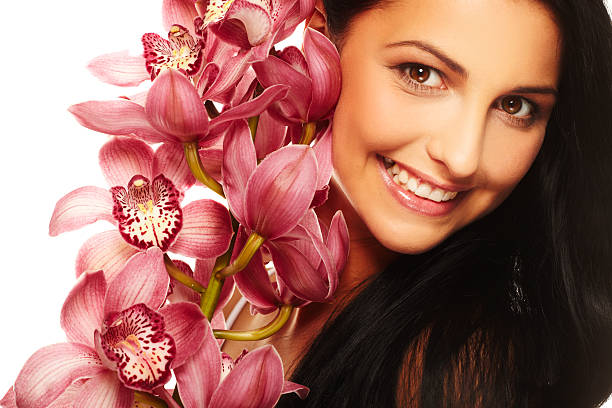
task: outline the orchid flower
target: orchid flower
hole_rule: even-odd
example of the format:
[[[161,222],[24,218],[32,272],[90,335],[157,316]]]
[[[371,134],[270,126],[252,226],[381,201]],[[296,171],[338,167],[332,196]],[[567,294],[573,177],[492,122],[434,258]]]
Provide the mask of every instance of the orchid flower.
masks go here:
[[[324,35],[313,29],[307,27],[304,38],[304,54],[296,47],[291,46],[264,60],[253,64],[259,82],[265,87],[281,84],[289,85],[290,89],[286,98],[273,104],[268,111],[278,119],[288,124],[298,124],[323,120],[330,117],[339,97],[341,85],[341,75],[339,55],[334,45]]]
[[[164,267],[160,267],[161,251],[157,248],[152,248],[143,253],[134,255],[114,280],[108,283],[102,271],[84,273],[66,299],[61,312],[61,323],[69,342],[46,346],[35,353],[25,364],[17,378],[14,387],[14,399],[17,406],[35,408],[73,406],[131,408],[134,402],[134,390],[154,393],[159,392],[170,378],[172,370],[184,364],[203,343],[209,325],[197,306],[184,302],[160,308],[165,300],[169,279]],[[146,279],[142,278],[146,270]]]
[[[88,269],[104,269],[108,279],[112,279],[128,258],[135,253],[151,247],[158,247],[163,251],[170,251],[196,258],[209,258],[219,256],[227,250],[232,234],[231,221],[227,209],[221,204],[212,200],[198,200],[181,207],[180,202],[184,191],[195,182],[182,156],[182,149],[175,145],[168,144],[160,146],[155,152],[145,142],[123,137],[114,137],[100,149],[100,165],[106,179],[111,187],[110,191],[99,187],[89,186],[76,189],[59,200],[50,221],[49,234],[55,236],[61,233],[77,229],[101,219],[115,224],[118,229],[97,234],[84,243],[77,257],[77,275]]]
[[[307,387],[288,381],[284,381],[283,366],[280,357],[272,346],[266,346],[247,353],[245,352],[234,361],[230,356],[220,351],[218,343],[212,334],[212,330],[207,330],[203,343],[199,350],[182,365],[175,370],[179,393],[185,408],[217,408],[230,407],[253,408],[272,408],[283,393],[296,392],[301,398],[305,398],[309,391]]]

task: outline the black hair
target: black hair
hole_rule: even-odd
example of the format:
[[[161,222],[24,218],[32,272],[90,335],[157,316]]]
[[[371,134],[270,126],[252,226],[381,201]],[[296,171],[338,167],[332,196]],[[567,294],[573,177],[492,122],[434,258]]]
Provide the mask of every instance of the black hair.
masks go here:
[[[490,214],[464,228],[427,253],[403,256],[361,286],[353,299],[331,317],[298,366],[291,379],[312,388],[305,402],[285,395],[278,406],[329,407],[387,407],[404,406],[426,408],[453,407],[592,407],[600,405],[612,392],[612,210],[612,46],[611,20],[602,0],[546,0],[545,5],[552,11],[562,32],[563,52],[558,100],[549,120],[543,145],[530,170],[503,204]],[[341,40],[356,15],[381,4],[374,0],[324,0],[330,35]]]

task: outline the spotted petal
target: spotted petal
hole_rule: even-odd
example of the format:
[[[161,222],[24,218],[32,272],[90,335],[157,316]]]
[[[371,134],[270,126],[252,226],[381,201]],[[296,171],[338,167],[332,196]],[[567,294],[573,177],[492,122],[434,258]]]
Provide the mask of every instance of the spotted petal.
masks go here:
[[[99,340],[99,346],[107,359],[116,364],[120,380],[129,388],[144,391],[150,391],[166,383],[171,377],[170,366],[176,354],[176,348],[174,340],[165,330],[164,316],[148,308],[145,304],[137,304],[121,312],[112,314],[105,319],[105,323],[101,332],[96,331],[96,336]]]
[[[154,33],[148,33],[143,35],[142,40],[147,71],[153,80],[163,71],[169,69],[174,69],[184,73],[191,77],[197,74],[201,70],[203,56],[202,49],[202,43],[193,39],[186,28],[176,24],[171,27],[168,35],[171,40],[169,41]]]
[[[140,174],[150,178],[154,152],[152,148],[144,142],[139,140],[127,137],[113,137],[103,145],[99,152],[99,160],[100,166],[108,183],[110,186],[127,185],[131,178],[136,174]]]
[[[113,211],[113,215],[119,224],[119,230],[121,234],[128,243],[140,249],[146,249],[153,246],[159,247],[162,251],[166,251],[174,241],[183,224],[182,211],[179,204],[180,193],[168,179],[160,174],[150,183],[148,179],[140,175],[134,176],[129,182],[127,191],[124,187],[113,187],[111,191],[115,205]]]

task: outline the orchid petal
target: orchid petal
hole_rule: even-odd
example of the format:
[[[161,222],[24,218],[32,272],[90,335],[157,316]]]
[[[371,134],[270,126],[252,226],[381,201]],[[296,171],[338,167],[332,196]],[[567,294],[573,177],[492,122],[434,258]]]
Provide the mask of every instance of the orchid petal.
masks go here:
[[[173,143],[167,143],[161,145],[155,152],[153,163],[153,177],[161,173],[167,178],[171,180],[174,185],[179,191],[183,192],[195,184],[195,178],[191,172],[185,158],[183,149],[181,145]]]
[[[283,146],[286,134],[286,125],[276,120],[266,111],[261,113],[258,122],[256,136],[254,142],[258,160],[259,159],[263,159],[270,153],[277,150]]]
[[[174,370],[178,386],[180,396],[185,408],[197,408],[208,407],[209,402],[220,381],[221,371],[221,353],[217,341],[214,337],[209,323],[205,323],[205,334],[202,336],[204,340],[202,345],[193,356],[182,365]]]
[[[270,33],[272,26],[272,22],[268,10],[255,2],[244,0],[235,0],[230,7],[225,15],[224,19],[220,24],[211,26],[214,32],[222,38],[229,42],[245,48],[251,46],[255,46],[263,42]],[[243,24],[237,24],[233,20],[238,20]]]
[[[14,387],[18,406],[32,408],[43,408],[62,394],[67,387],[76,380],[95,376],[105,370],[95,351],[86,345],[75,343],[60,343],[44,347],[36,352],[27,360],[17,378]]]
[[[99,152],[99,163],[105,178],[110,186],[126,186],[130,180],[135,175],[142,175],[151,179],[151,169],[154,154],[153,150],[149,145],[142,141],[126,137],[113,137],[103,145]]]
[[[112,135],[120,135],[133,136],[149,143],[153,143],[173,141],[172,138],[159,132],[149,122],[145,113],[145,109],[137,103],[124,99],[120,99],[109,101],[91,101],[73,105],[68,109],[76,118],[81,125],[95,131]]]
[[[223,166],[222,170],[224,191],[227,199],[230,210],[236,219],[243,225],[245,221],[244,195],[248,179],[255,170],[257,166],[256,154],[249,128],[245,121],[237,121],[232,123],[224,139],[223,156]]]
[[[79,379],[66,388],[66,390],[46,408],[73,408],[76,406],[74,404],[75,398],[79,393],[86,382],[87,383],[88,379]]]
[[[111,313],[107,315],[101,332],[95,331],[96,350],[110,362],[115,364],[121,382],[129,388],[149,392],[167,382],[171,377],[170,366],[176,355],[176,348],[174,339],[166,332],[164,319],[161,314],[149,308],[142,302],[117,313]]]
[[[94,347],[93,334],[95,330],[101,327],[104,317],[103,312],[104,298],[107,287],[106,281],[102,271],[86,272],[81,276],[74,287],[70,292],[63,305],[61,312],[60,323],[63,329],[66,333],[69,341],[83,344]]]
[[[245,269],[234,276],[234,280],[241,294],[251,303],[259,309],[263,309],[272,311],[277,309],[280,302],[278,295],[275,292],[267,272],[264,266],[261,251],[257,251],[252,258]],[[240,227],[234,248],[234,257],[238,254],[246,242],[246,235],[243,227]]]
[[[171,365],[172,368],[179,367],[202,345],[206,331],[206,319],[197,304],[185,302],[180,302],[165,306],[158,312],[163,316],[167,333],[171,335],[175,342],[176,348],[176,355]]]
[[[128,87],[138,85],[151,77],[146,70],[145,65],[145,59],[141,56],[130,56],[127,50],[123,51],[100,55],[88,63],[87,67],[94,76],[103,82],[118,86]]]
[[[312,82],[312,99],[308,113],[307,121],[314,121],[326,118],[333,109],[337,102],[340,94],[341,84],[341,75],[340,60],[338,52],[336,48],[326,36],[308,26],[304,38],[304,52]]]
[[[284,147],[267,156],[255,170],[247,185],[245,196],[247,225],[261,235],[268,239],[274,239],[293,229],[306,212],[313,198],[316,187],[317,173],[317,166],[315,154],[310,147],[302,145],[293,145]]]
[[[104,308],[105,314],[124,310],[138,303],[145,303],[149,308],[156,310],[161,306],[167,295],[169,279],[163,259],[163,254],[159,248],[153,247],[144,252],[139,253],[130,258],[123,269],[109,285],[107,290]]]
[[[5,408],[18,408],[16,402],[16,396],[14,391],[14,387],[11,387],[0,401],[0,406],[4,407]]]
[[[339,275],[345,266],[348,258],[350,242],[349,237],[348,228],[345,220],[342,211],[338,210],[334,215],[330,224],[329,231],[327,238],[326,245],[330,252],[338,275]],[[331,286],[334,287],[333,283]]]
[[[218,181],[222,180],[223,150],[218,148],[206,148],[202,149],[199,149],[199,154],[205,170],[207,174],[213,178]]]
[[[303,385],[298,384],[290,381],[285,380],[283,384],[282,394],[290,393],[294,392],[300,397],[298,398],[304,399],[306,398],[309,392],[309,388]]]
[[[177,24],[187,27],[190,32],[194,32],[193,20],[198,16],[195,6],[194,0],[164,0],[162,7],[162,15],[163,25],[165,30],[170,30],[171,26]]]
[[[175,242],[170,248],[171,251],[179,253],[183,255],[195,258],[207,258],[216,257],[222,254],[228,249],[233,232],[229,213],[223,205],[213,200],[206,199],[192,202],[183,208],[183,226]]]
[[[113,210],[113,204],[111,195],[108,190],[93,186],[85,186],[72,191],[64,196],[57,202],[49,224],[49,235],[56,236],[64,232],[75,230],[99,220],[105,220],[115,224],[112,214]]]
[[[325,186],[329,184],[333,172],[332,153],[332,125],[331,121],[323,133],[318,139],[313,147],[317,160],[318,168],[317,189],[321,189]]]
[[[105,408],[109,407],[118,408],[131,408],[134,400],[134,393],[122,385],[114,372],[107,371],[88,380],[84,385],[80,387],[79,392],[74,401],[74,407],[101,408]]]
[[[252,55],[248,52],[240,52],[236,55],[232,56],[225,60],[215,62],[219,69],[218,75],[215,78],[213,83],[203,92],[202,99],[214,100],[223,103],[229,103],[231,100],[223,99],[219,99],[219,96],[237,84],[243,76],[245,72],[249,67],[249,60]],[[204,88],[197,87],[202,90]]]
[[[107,281],[110,282],[123,268],[128,259],[139,251],[130,245],[126,243],[117,230],[110,230],[95,235],[88,239],[81,247],[78,253],[76,263],[76,271],[77,277],[87,270],[102,270]]]
[[[283,60],[274,56],[270,56],[265,61],[254,63],[253,67],[261,84],[266,88],[273,85],[282,84],[289,85],[290,89],[285,99],[274,104],[270,109],[270,113],[274,114],[277,119],[286,123],[306,121],[308,110],[312,97],[312,80],[307,76],[294,69],[290,64]]]
[[[206,258],[202,259],[197,259],[195,265],[194,278],[199,282],[205,282],[205,286],[207,286],[211,276],[214,266],[216,262],[216,258]],[[217,304],[216,310],[221,310],[230,299],[233,294],[235,286],[233,276],[231,276],[225,279]]]
[[[196,303],[199,304],[200,300],[200,296],[197,292],[178,281],[172,278],[171,279],[171,294],[168,295],[168,299],[171,303],[186,302]],[[187,263],[180,260],[172,259],[172,261],[177,268],[187,276],[194,277],[193,271]],[[208,280],[200,281],[196,279],[201,284],[204,282],[208,282]],[[201,285],[205,287],[207,285]]]
[[[306,76],[310,76],[309,75],[308,65],[306,59],[300,50],[300,49],[294,46],[289,46],[281,50],[277,55],[277,57],[288,63],[293,68],[300,73]]]
[[[214,84],[217,78],[220,73],[220,69],[218,65],[213,62],[209,62],[204,68],[196,85],[196,88],[200,94],[205,94],[210,87]]]
[[[288,86],[284,85],[274,85],[267,88],[256,98],[232,108],[226,111],[211,121],[211,133],[214,133],[216,128],[223,123],[240,119],[244,119],[258,115],[264,111],[273,103],[284,98],[287,94],[289,90]]]
[[[195,141],[198,135],[208,133],[208,116],[205,108],[196,90],[190,81],[182,74],[172,69],[163,72],[157,77],[148,93],[145,109],[146,115],[152,126],[159,131],[173,136],[177,142],[188,142]]]
[[[282,362],[279,355],[273,347],[268,345],[250,352],[237,362],[235,367],[222,382],[213,395],[210,404],[210,408],[217,408],[231,406],[239,406],[243,408],[272,408],[278,400],[282,391],[284,379]]]

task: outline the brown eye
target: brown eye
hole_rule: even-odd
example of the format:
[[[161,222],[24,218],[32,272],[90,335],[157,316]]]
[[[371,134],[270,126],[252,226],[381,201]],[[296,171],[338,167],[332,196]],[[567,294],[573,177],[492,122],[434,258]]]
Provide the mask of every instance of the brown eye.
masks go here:
[[[503,110],[510,114],[515,114],[521,110],[523,103],[521,98],[517,96],[507,96],[502,99],[501,104]]]
[[[430,70],[426,67],[417,65],[410,68],[409,72],[409,76],[414,80],[420,83],[425,82],[430,76]]]

